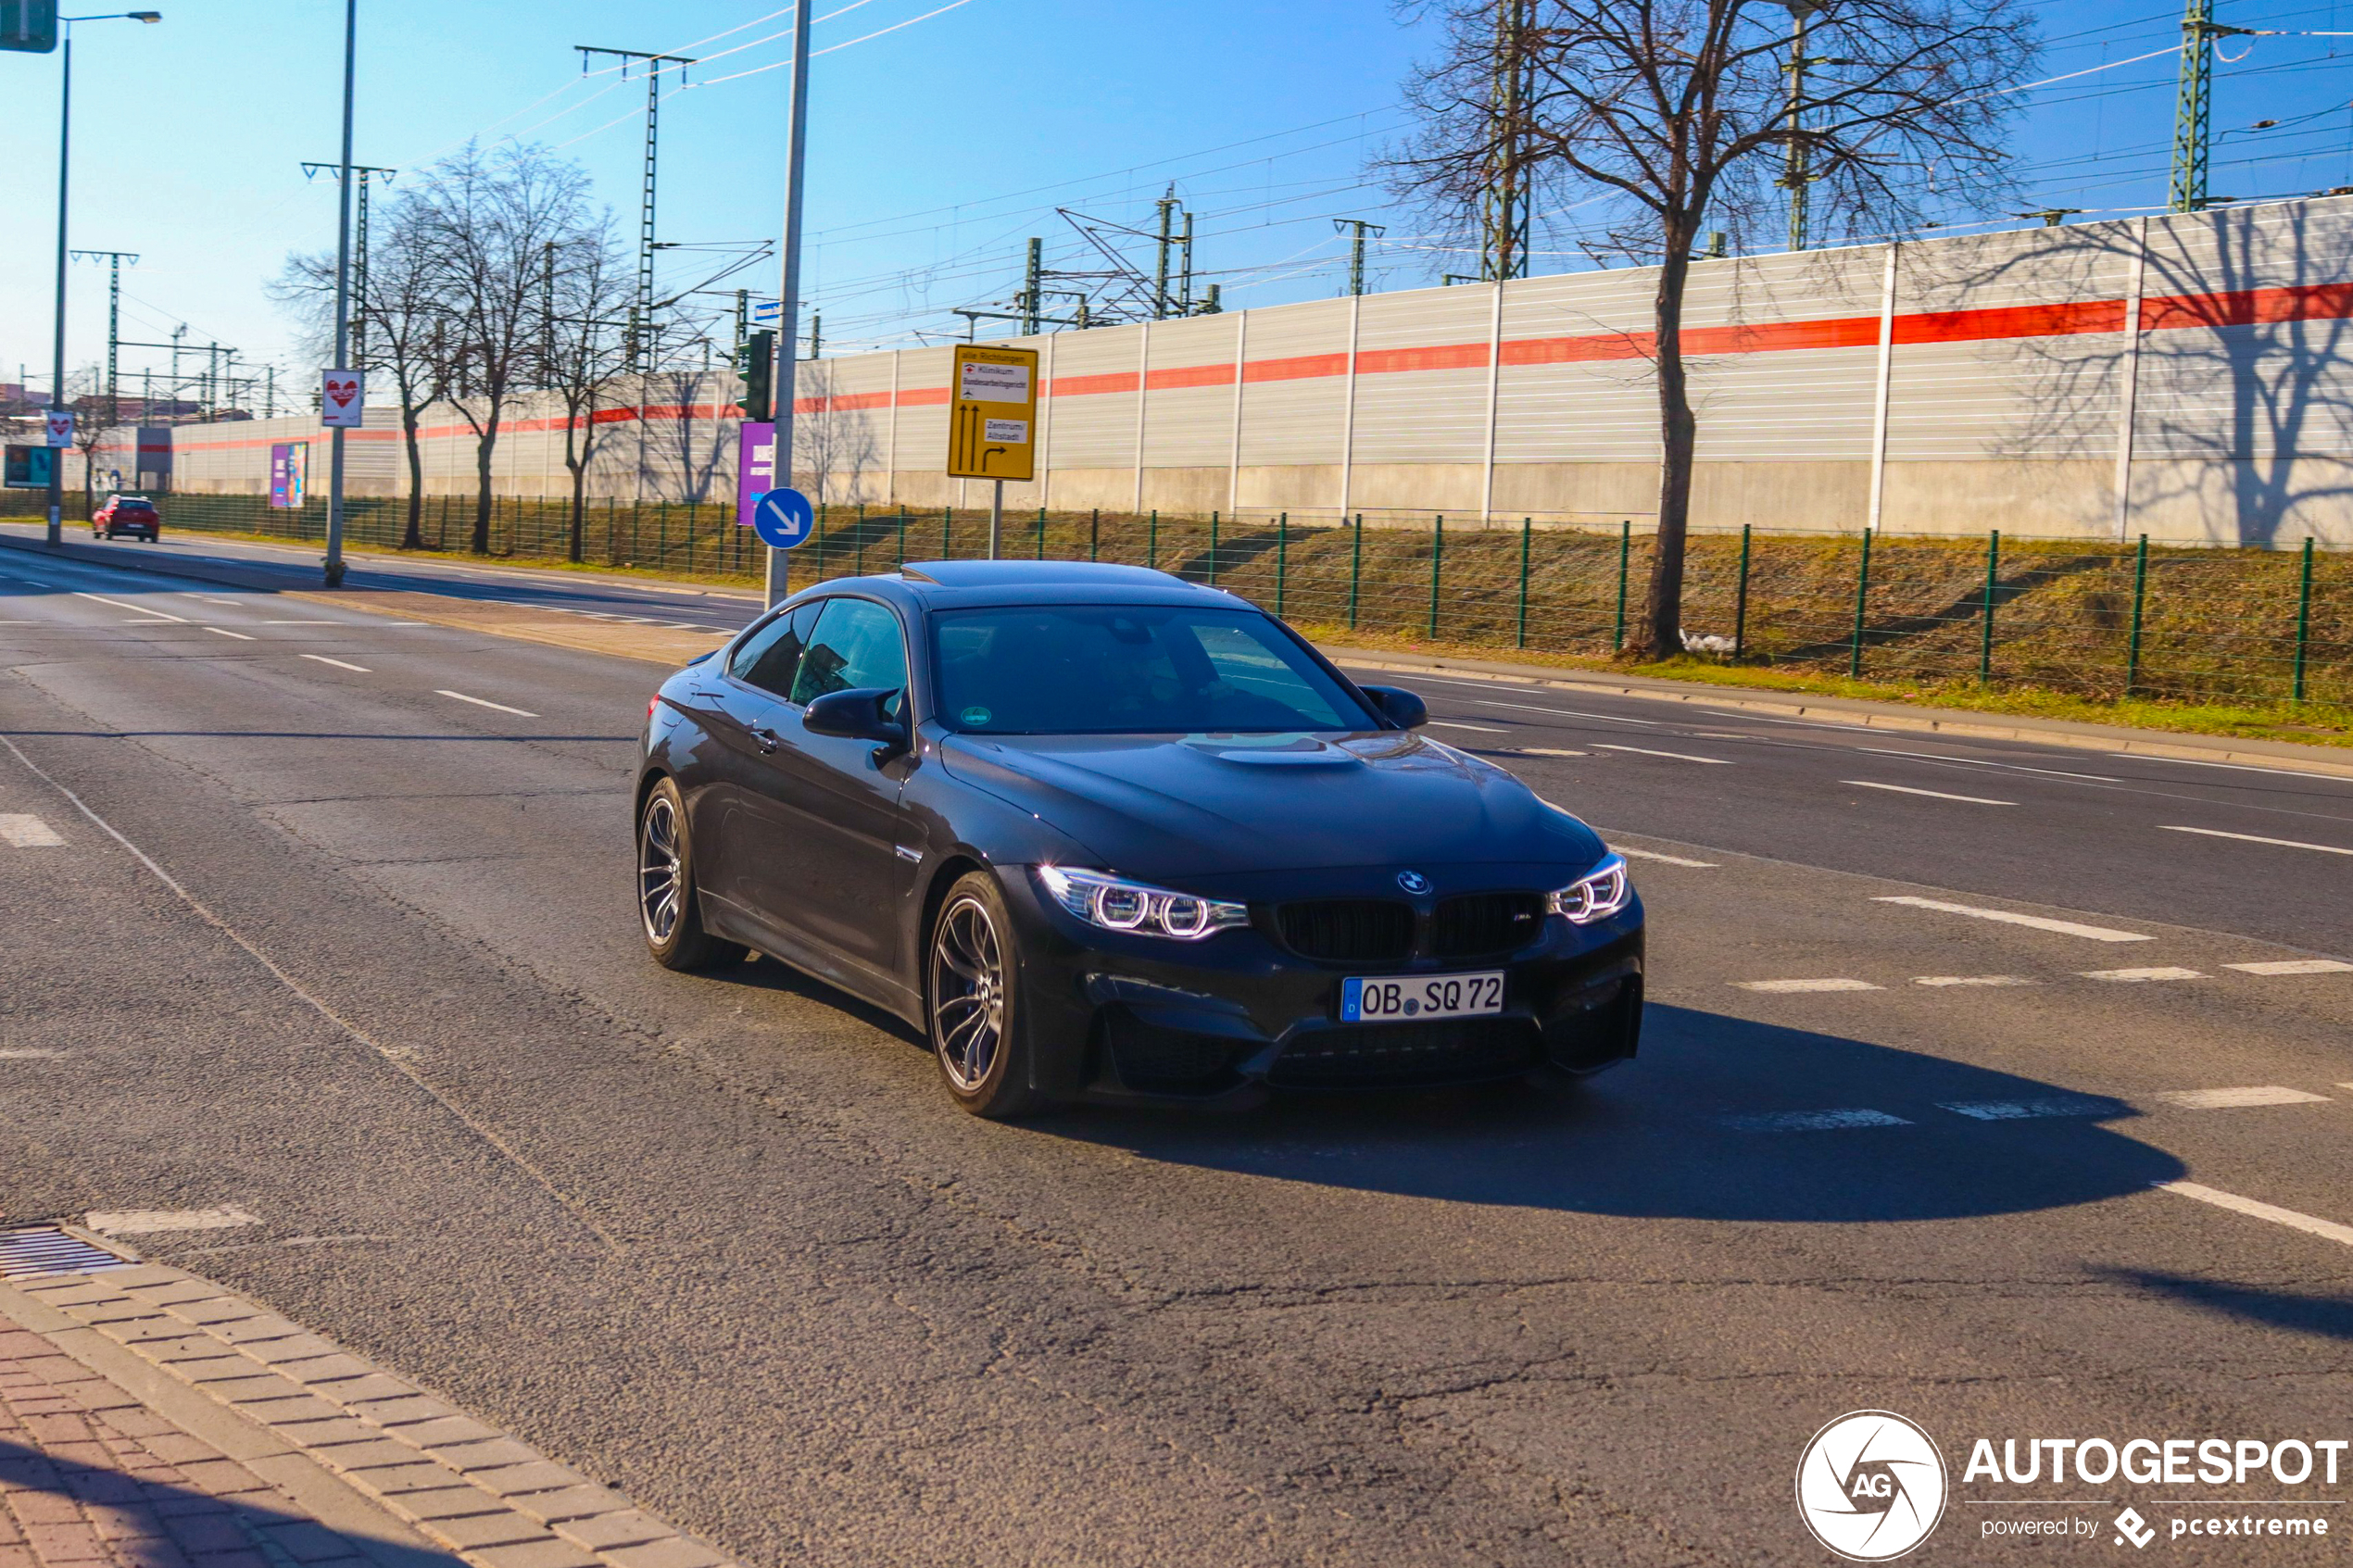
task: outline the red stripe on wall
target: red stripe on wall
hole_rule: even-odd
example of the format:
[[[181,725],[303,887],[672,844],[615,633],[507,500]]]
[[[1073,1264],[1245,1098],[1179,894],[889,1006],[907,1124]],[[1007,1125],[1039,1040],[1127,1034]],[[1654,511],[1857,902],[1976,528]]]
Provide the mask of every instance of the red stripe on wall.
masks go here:
[[[2249,325],[2304,320],[2342,320],[2353,316],[2353,284],[2335,283],[2221,294],[2165,296],[2143,301],[2142,324],[2145,330]]]
[[[1892,326],[1895,344],[1944,343],[2121,332],[2125,308],[2121,300],[2103,300],[1944,312],[1928,312],[1896,317]]]
[[[1501,346],[1500,361],[1504,365],[1529,365],[1614,360],[1650,357],[1653,351],[1652,333],[1619,333],[1591,336],[1506,340]]]
[[[1383,373],[1468,368],[1484,368],[1488,363],[1488,346],[1484,342],[1384,350],[1360,350],[1356,358],[1359,373]]]
[[[1148,388],[1161,390],[1233,384],[1236,367],[1230,362],[1217,364],[1166,368],[1150,371],[1147,378]]]
[[[1137,372],[1111,372],[1091,375],[1058,377],[1053,380],[1048,389],[1049,395],[1057,396],[1103,395],[1136,392],[1138,384]],[[946,402],[946,388],[942,386],[940,401]]]
[[[1242,379],[1246,383],[1272,382],[1343,375],[1347,370],[1347,357],[1344,352],[1245,361]]]

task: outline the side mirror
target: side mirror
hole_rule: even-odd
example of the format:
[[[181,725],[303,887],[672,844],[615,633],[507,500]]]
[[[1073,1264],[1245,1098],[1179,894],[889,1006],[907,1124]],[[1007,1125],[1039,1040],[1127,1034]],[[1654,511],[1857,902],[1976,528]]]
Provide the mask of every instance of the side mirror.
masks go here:
[[[1360,688],[1376,705],[1384,716],[1402,729],[1411,730],[1424,725],[1428,720],[1427,704],[1417,694],[1403,688],[1380,685],[1367,685]]]
[[[861,687],[829,694],[810,701],[803,714],[803,726],[809,733],[900,746],[907,742],[906,724],[887,713],[887,705],[899,695],[896,691]]]

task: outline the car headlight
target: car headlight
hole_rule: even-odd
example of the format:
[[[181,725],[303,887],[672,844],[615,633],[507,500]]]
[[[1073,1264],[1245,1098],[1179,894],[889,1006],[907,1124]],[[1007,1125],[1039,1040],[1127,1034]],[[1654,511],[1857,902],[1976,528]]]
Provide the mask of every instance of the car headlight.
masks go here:
[[[1039,882],[1056,902],[1076,917],[1104,929],[1185,940],[1200,940],[1221,930],[1248,924],[1249,917],[1245,904],[1208,899],[1102,874],[1041,864],[1034,869]]]
[[[1593,872],[1568,886],[1553,892],[1548,899],[1550,910],[1578,924],[1592,923],[1622,910],[1630,899],[1632,892],[1626,859],[1617,853],[1609,853]]]

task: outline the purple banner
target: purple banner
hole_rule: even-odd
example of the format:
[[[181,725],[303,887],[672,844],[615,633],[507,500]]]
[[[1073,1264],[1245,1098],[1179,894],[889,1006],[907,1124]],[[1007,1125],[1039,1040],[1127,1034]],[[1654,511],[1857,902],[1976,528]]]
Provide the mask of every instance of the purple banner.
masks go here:
[[[751,527],[753,510],[761,496],[774,486],[774,466],[775,440],[774,424],[746,421],[740,427],[738,459],[738,524]]]
[[[271,508],[281,509],[300,509],[304,503],[304,492],[307,476],[308,443],[277,443],[271,447]]]

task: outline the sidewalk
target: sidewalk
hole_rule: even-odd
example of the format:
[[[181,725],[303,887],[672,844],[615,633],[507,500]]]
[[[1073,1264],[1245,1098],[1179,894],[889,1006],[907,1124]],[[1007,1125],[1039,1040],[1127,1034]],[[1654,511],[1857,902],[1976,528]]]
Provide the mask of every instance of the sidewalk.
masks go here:
[[[0,1568],[724,1568],[725,1559],[602,1486],[290,1322],[184,1271],[135,1262],[64,1226],[0,1230]]]

